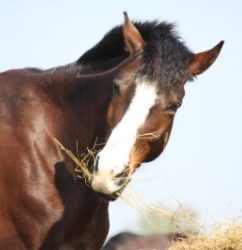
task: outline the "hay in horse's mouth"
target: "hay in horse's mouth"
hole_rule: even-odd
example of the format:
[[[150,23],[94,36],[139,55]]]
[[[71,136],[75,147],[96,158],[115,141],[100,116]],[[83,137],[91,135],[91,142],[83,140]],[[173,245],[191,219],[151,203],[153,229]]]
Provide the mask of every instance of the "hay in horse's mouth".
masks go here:
[[[92,156],[91,150],[88,150],[87,154],[81,159],[77,157],[68,149],[63,146],[60,141],[55,138],[54,137],[54,141],[60,148],[62,150],[73,160],[77,167],[75,170],[78,174],[76,175],[80,178],[84,178],[86,183],[86,184],[90,185],[91,182],[93,177],[92,173],[89,171],[88,167],[88,163],[90,156]]]
[[[96,147],[96,143],[94,143],[94,145],[92,149],[87,149],[87,153],[82,156],[84,157],[81,158],[74,155],[70,149],[65,148],[61,142],[55,138],[53,140],[60,148],[62,150],[73,160],[76,165],[77,166],[75,170],[77,174],[77,177],[82,178],[84,178],[85,182],[88,186],[91,186],[92,181],[95,176],[96,175],[90,172],[88,167],[90,158],[93,158],[97,152],[98,151],[94,148]],[[124,185],[117,191],[116,192],[109,195],[108,195],[92,190],[102,196],[104,198],[108,200],[114,201],[115,200],[120,196],[125,189],[127,185],[130,181],[130,178],[127,178]]]
[[[54,137],[54,141],[60,148],[62,150],[73,160],[76,165],[77,166],[75,170],[77,173],[77,177],[82,178],[84,178],[85,182],[88,186],[91,186],[91,183],[95,175],[90,172],[88,166],[89,161],[90,157],[94,157],[95,153],[95,143],[92,149],[87,149],[87,153],[85,155],[84,154],[82,160],[81,158],[74,155],[70,149],[65,148],[61,142],[55,138]],[[104,198],[108,200],[114,201],[115,200],[120,196],[126,187],[130,180],[128,180],[124,186],[120,189],[114,193],[109,195],[104,194],[99,192],[94,191],[100,195]]]

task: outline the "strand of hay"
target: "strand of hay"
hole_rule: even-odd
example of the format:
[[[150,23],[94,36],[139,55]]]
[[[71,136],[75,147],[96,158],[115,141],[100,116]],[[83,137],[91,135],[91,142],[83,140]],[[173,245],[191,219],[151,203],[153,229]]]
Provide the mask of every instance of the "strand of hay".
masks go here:
[[[178,220],[180,225],[186,225],[191,228],[193,228],[196,232],[201,230],[202,232],[203,228],[194,217],[192,217],[190,213],[188,213],[187,209],[184,208],[180,202],[178,206],[175,210],[168,209],[164,207],[163,207],[159,204],[153,204],[150,202],[145,201],[139,194],[128,187],[126,187],[124,191],[121,193],[120,197],[131,207],[143,215],[144,215],[148,223],[152,226],[152,223],[149,221],[148,216],[150,215],[154,215],[158,217],[163,218],[169,219],[170,223],[174,226],[174,232],[181,232],[181,227],[177,224]],[[156,231],[159,232],[158,228]]]
[[[190,235],[188,238],[181,241],[175,243],[168,248],[170,250],[242,250],[242,224],[240,223],[232,223],[232,224],[228,226],[224,230],[224,226],[220,226],[213,230],[211,234]]]
[[[92,175],[89,170],[88,167],[88,162],[91,156],[92,158],[93,156],[93,151],[88,149],[88,153],[81,159],[75,156],[70,150],[66,148],[55,138],[54,137],[54,141],[60,148],[62,150],[73,160],[77,167],[75,171],[79,173],[78,177],[83,178],[84,178],[87,184],[91,184],[90,183],[92,179]]]

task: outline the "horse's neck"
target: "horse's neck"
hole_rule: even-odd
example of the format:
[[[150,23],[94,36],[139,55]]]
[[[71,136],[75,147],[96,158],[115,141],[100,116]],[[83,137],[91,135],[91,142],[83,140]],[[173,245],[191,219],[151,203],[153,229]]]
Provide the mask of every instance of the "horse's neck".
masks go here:
[[[67,145],[72,148],[78,143],[79,148],[81,151],[86,150],[87,147],[92,147],[94,142],[96,139],[103,140],[106,134],[106,116],[108,105],[110,101],[112,88],[111,89],[112,76],[100,76],[96,78],[94,77],[89,78],[87,77],[79,77],[74,74],[69,73],[67,74],[59,75],[54,85],[55,93],[53,97],[54,100],[58,100],[58,104],[63,116],[63,132],[64,136],[63,140],[67,141]]]
[[[53,82],[50,87],[52,90],[50,97],[60,111],[62,119],[59,124],[56,125],[60,127],[60,137],[57,137],[63,145],[75,154],[78,150],[79,155],[86,152],[88,147],[91,148],[96,137],[105,136],[106,124],[106,113],[111,93],[110,88],[109,79],[100,79],[96,80],[87,78],[83,79],[69,73],[64,72],[59,75],[53,76]],[[66,157],[64,161],[55,165],[55,181],[57,188],[60,193],[65,207],[63,217],[63,237],[64,241],[76,242],[82,246],[80,249],[89,249],[90,242],[86,235],[90,235],[90,238],[97,237],[100,229],[105,239],[108,228],[108,202],[97,195],[86,184],[84,178],[72,178],[76,175],[75,170],[75,165],[73,161]],[[73,232],[71,235],[69,232]]]

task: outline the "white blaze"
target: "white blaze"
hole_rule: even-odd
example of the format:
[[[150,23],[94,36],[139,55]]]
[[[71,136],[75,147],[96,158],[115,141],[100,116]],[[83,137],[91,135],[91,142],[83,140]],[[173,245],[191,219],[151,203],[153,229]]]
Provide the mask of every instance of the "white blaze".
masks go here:
[[[108,172],[112,171],[114,175],[123,171],[124,167],[129,164],[129,156],[137,137],[139,128],[143,125],[149,113],[150,109],[155,103],[157,97],[155,84],[148,82],[142,81],[137,84],[136,87],[134,96],[127,110],[121,120],[118,124],[113,130],[104,148],[99,154],[98,173],[103,171]]]

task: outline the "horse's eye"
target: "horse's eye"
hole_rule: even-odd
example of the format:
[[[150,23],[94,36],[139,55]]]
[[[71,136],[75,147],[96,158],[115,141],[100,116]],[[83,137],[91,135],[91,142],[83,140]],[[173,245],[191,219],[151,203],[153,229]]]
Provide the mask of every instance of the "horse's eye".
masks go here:
[[[116,95],[120,95],[120,90],[119,86],[115,83],[113,83],[113,94]]]
[[[181,103],[179,102],[174,102],[176,103],[171,103],[167,106],[165,110],[167,111],[171,111],[175,112],[181,105]]]

